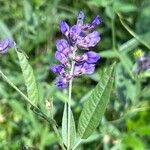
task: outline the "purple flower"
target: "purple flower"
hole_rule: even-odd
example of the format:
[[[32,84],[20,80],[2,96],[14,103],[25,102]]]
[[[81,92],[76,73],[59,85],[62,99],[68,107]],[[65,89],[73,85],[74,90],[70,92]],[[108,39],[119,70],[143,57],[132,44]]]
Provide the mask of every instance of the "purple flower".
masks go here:
[[[64,55],[68,55],[70,51],[70,47],[68,41],[64,39],[60,39],[62,40],[57,40],[56,45],[58,53],[59,52],[63,53]]]
[[[56,51],[55,56],[55,58],[59,61],[64,65],[66,65],[68,61],[65,55],[62,53],[58,51]]]
[[[83,55],[75,60],[80,63],[81,62],[87,61],[85,62],[90,63],[95,63],[100,59],[100,55],[97,53],[93,51],[88,51],[90,52],[87,52]]]
[[[5,40],[1,40],[0,43],[0,54],[6,53],[9,48],[13,48],[15,46],[15,42],[11,39],[3,39]]]
[[[79,25],[76,25],[72,26],[69,32],[69,36],[72,43],[74,44],[77,40],[81,32],[81,27]]]
[[[85,63],[80,65],[76,65],[74,71],[74,75],[77,76],[84,74],[90,74],[94,73],[95,68],[95,64],[89,64],[85,62]]]
[[[58,79],[57,77],[56,83],[55,83],[58,88],[61,89],[66,88],[68,85],[68,80],[66,78],[60,77]]]
[[[97,26],[101,24],[101,22],[102,22],[100,17],[98,16],[96,16],[93,21],[89,24],[86,24],[82,26],[82,29],[85,33],[87,31],[91,31],[95,29]]]
[[[150,70],[150,57],[148,56],[144,56],[146,57],[142,57],[137,60],[137,67],[135,71],[137,73],[139,73],[143,71]]]
[[[79,48],[89,49],[87,48],[92,47],[94,47],[100,40],[100,33],[96,31],[93,32],[89,34],[84,38],[82,38],[82,39],[77,41],[77,44]]]
[[[50,69],[53,73],[61,75],[64,73],[65,73],[64,66],[62,65],[53,65],[53,67],[52,65]]]
[[[83,12],[81,11],[80,11],[77,18],[77,25],[81,25],[82,27],[84,19],[85,16]]]
[[[69,28],[68,24],[64,21],[61,21],[59,25],[61,31],[64,35],[68,36],[69,32]]]
[[[56,59],[62,64],[58,65],[53,65],[50,70],[54,73],[59,75],[56,82],[56,86],[60,89],[67,88],[68,84],[71,79],[80,75],[86,74],[90,74],[94,73],[96,62],[100,59],[100,55],[97,53],[93,51],[84,52],[83,50],[88,50],[95,46],[100,40],[100,33],[94,30],[97,26],[101,24],[101,20],[99,16],[95,17],[90,24],[84,24],[84,12],[80,11],[77,18],[77,23],[71,27],[67,26],[69,25],[64,21],[62,21],[59,25],[61,32],[66,36],[66,40],[64,39],[59,40],[56,42],[56,46],[57,50],[55,54]],[[75,66],[72,66],[73,62],[74,60],[75,62]],[[82,51],[78,53],[79,49],[83,49]],[[74,69],[74,70],[71,69],[75,68]]]

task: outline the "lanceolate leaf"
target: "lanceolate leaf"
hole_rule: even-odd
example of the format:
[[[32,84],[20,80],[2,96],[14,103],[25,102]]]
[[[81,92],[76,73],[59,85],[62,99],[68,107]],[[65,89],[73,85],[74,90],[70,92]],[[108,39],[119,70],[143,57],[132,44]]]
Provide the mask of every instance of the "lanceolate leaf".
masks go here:
[[[23,53],[24,52],[17,51],[17,53],[19,60],[22,72],[23,72],[24,81],[27,89],[27,92],[28,96],[30,99],[31,100],[32,100],[36,105],[39,99],[38,91],[36,81],[34,75],[33,70],[29,63],[28,62],[27,58],[26,57]]]
[[[75,123],[72,111],[71,112],[71,117],[70,124],[71,122],[70,131],[70,141],[66,140],[68,139],[67,132],[68,134],[68,114],[67,103],[65,103],[63,115],[62,122],[62,136],[64,144],[67,146],[69,144],[66,142],[70,142],[70,147],[71,149],[74,145],[76,140],[76,132]]]
[[[113,78],[114,64],[113,64],[105,70],[101,79],[93,91],[91,95],[87,101],[86,101],[80,116],[79,118],[78,129],[79,134],[82,139],[85,139],[89,137],[97,127],[98,126],[101,119],[104,113],[109,100],[111,91],[112,89],[113,82]]]

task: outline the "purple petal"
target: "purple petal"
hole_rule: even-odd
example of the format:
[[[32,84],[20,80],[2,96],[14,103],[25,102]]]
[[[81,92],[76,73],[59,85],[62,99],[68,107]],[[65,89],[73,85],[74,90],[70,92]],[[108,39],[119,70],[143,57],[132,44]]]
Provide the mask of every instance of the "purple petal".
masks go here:
[[[69,34],[71,42],[74,42],[72,43],[76,42],[77,38],[78,38],[80,33],[81,33],[81,27],[79,25],[75,25],[71,27]]]
[[[74,75],[77,76],[81,75],[82,73],[82,66],[84,65],[80,64],[82,65],[78,65],[76,64],[74,68]]]
[[[58,51],[64,54],[64,55],[68,55],[70,51],[69,43],[64,39],[60,39],[62,40],[57,40],[56,44],[57,50]]]
[[[96,16],[93,21],[92,21],[90,25],[92,29],[94,29],[99,25],[100,25],[102,21],[100,17],[98,16]]]
[[[80,11],[77,18],[77,25],[83,25],[84,18],[85,16],[83,12],[81,11]]]
[[[82,31],[85,32],[89,32],[94,30],[97,26],[101,24],[102,21],[100,17],[98,16],[96,16],[93,21],[89,24],[84,24],[82,27]]]
[[[84,64],[76,65],[75,66],[74,71],[74,75],[77,76],[81,75],[82,74],[90,74],[94,73],[95,69],[95,64],[89,64],[85,62]]]
[[[55,58],[63,64],[66,65],[68,61],[67,60],[66,56],[62,53],[58,51],[56,51],[55,56]]]
[[[82,39],[77,41],[77,44],[79,48],[89,49],[87,48],[92,47],[94,47],[100,40],[100,33],[96,31],[93,32],[89,34],[84,38]]]
[[[61,31],[64,35],[68,36],[69,32],[69,28],[68,24],[64,21],[61,21],[59,25]]]
[[[142,57],[137,60],[137,67],[140,73],[141,70],[142,71],[150,70],[150,57],[148,56],[144,56],[146,57]]]
[[[90,52],[87,52],[81,56],[77,56],[75,57],[75,61],[78,63],[86,62],[90,64],[91,63],[95,63],[100,59],[100,55],[97,53],[93,51],[88,51]]]
[[[85,63],[84,64],[82,68],[83,75],[84,74],[90,74],[94,73],[95,69],[95,64],[91,64]]]
[[[100,59],[100,55],[98,53],[91,51],[88,52],[84,54],[84,57],[88,59],[84,60],[89,63],[95,63]]]
[[[15,43],[12,39],[3,39],[5,40],[1,40],[0,43],[0,53],[2,53],[2,54],[7,52],[8,48],[10,48],[14,47]]]
[[[58,89],[62,89],[67,87],[68,85],[68,80],[65,78],[59,77],[58,79],[57,77],[56,83],[55,83],[58,88]]]
[[[64,73],[65,73],[64,66],[62,65],[52,65],[50,69],[53,73],[61,75]]]

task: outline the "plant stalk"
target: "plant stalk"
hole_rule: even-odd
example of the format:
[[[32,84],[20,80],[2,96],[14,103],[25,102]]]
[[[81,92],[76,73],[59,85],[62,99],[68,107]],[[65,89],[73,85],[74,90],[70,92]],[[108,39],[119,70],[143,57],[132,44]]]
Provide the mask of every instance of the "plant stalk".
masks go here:
[[[115,18],[111,19],[111,23],[112,33],[112,47],[115,52],[116,50],[116,43],[115,30],[115,19],[113,19]]]
[[[72,92],[72,86],[73,78],[71,78],[69,82],[68,97],[68,126],[67,141],[68,141],[67,144],[67,149],[69,150],[71,145],[70,146],[71,134],[71,130],[70,132],[71,124],[71,106]],[[71,77],[72,76],[74,71],[75,61],[72,61],[70,73]],[[74,48],[73,53],[73,57],[75,57],[75,53],[76,51]]]

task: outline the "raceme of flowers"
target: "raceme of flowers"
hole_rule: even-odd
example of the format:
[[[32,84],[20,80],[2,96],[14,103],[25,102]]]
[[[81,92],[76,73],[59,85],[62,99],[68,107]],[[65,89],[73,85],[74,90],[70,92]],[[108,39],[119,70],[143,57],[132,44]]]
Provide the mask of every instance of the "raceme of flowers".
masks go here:
[[[97,26],[101,24],[101,20],[99,16],[97,16],[93,19],[91,23],[85,24],[83,24],[84,18],[84,12],[80,11],[77,18],[77,23],[71,27],[64,21],[61,21],[59,25],[61,32],[65,35],[66,39],[60,39],[56,41],[56,46],[57,50],[55,54],[55,58],[60,62],[60,64],[56,64],[51,66],[51,71],[59,76],[56,81],[56,86],[60,89],[66,88],[67,87],[70,80],[75,77],[85,74],[91,74],[94,72],[96,63],[100,58],[99,54],[95,52],[90,50],[93,47],[100,41],[100,33],[96,31],[94,31]],[[80,51],[77,49],[81,49]]]
[[[7,52],[9,48],[13,48],[15,46],[15,42],[11,39],[7,38],[8,39],[1,40],[0,43],[0,54],[2,54],[7,53]]]

